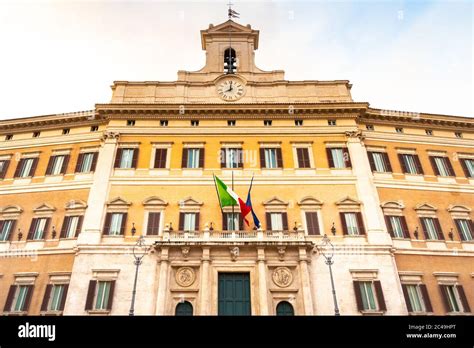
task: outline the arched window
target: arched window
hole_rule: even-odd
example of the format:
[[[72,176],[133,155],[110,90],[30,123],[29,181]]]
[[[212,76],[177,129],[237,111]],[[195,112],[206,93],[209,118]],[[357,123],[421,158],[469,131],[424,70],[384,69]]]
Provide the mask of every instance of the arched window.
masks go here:
[[[193,307],[191,303],[187,301],[183,301],[185,302],[178,303],[176,307],[175,314],[177,316],[192,316],[193,314]]]
[[[289,302],[285,301],[280,301],[282,302],[279,302],[276,308],[276,315],[279,316],[294,316],[294,311],[293,307]]]
[[[224,55],[224,72],[230,74],[234,73],[237,71],[236,60],[236,53],[234,49],[230,48],[229,48],[225,50]]]

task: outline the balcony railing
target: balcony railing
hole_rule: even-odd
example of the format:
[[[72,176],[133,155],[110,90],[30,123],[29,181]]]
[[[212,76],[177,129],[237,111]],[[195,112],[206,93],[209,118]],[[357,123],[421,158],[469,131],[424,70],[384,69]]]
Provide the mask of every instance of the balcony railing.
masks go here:
[[[305,239],[305,235],[303,230],[293,231],[266,231],[262,230],[244,231],[218,231],[214,230],[194,231],[166,231],[166,229],[160,239],[165,242],[170,241],[170,242],[174,241],[178,242],[183,241],[190,241],[188,242],[197,241],[300,241]]]

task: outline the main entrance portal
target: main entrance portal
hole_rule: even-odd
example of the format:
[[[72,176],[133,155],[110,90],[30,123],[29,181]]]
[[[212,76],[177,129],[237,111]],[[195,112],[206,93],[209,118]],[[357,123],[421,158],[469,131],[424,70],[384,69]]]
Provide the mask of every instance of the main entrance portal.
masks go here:
[[[249,273],[218,273],[218,315],[251,315],[250,288],[250,278]]]

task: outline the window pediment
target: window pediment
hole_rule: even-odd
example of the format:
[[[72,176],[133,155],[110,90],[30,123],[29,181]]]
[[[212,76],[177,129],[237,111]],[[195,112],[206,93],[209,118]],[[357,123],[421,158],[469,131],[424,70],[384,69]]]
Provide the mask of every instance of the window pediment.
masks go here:
[[[203,205],[203,203],[196,200],[189,196],[189,197],[179,201],[178,204],[181,208],[182,206],[189,207],[199,207]]]
[[[385,201],[387,202],[382,202],[381,206],[383,210],[388,209],[397,209],[401,210],[405,208],[405,206],[402,201]]]
[[[314,197],[310,196],[306,196],[296,203],[303,209],[321,209],[321,207],[323,204],[323,202]]]
[[[20,215],[23,211],[21,207],[17,205],[11,205],[4,207],[1,211],[2,218],[3,217],[16,217]]]
[[[144,200],[142,203],[145,207],[151,208],[158,207],[166,207],[168,204],[169,203],[165,201],[159,197],[155,196],[151,196]]]
[[[467,213],[467,214],[471,212],[472,210],[472,209],[466,206],[462,205],[450,205],[449,207],[448,205],[447,211],[451,213]]]
[[[339,200],[335,203],[338,206],[354,206],[354,205],[358,206],[362,205],[360,201],[355,199],[348,196]]]
[[[265,206],[288,206],[289,203],[282,200],[275,196],[267,200],[262,203]]]
[[[87,208],[87,204],[85,201],[81,200],[72,200],[65,204],[65,210],[68,212],[76,212],[83,211]]]
[[[437,210],[438,209],[434,206],[427,203],[420,203],[422,204],[418,204],[415,208],[414,207],[415,211],[420,212],[426,211],[427,212],[436,212]]]
[[[34,209],[32,210],[36,213],[53,213],[56,209],[56,208],[46,203],[44,203]]]

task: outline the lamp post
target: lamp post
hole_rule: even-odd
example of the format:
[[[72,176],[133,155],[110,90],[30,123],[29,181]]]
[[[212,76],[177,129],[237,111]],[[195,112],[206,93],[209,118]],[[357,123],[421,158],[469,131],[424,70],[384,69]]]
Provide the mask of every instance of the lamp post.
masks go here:
[[[317,247],[320,253],[325,259],[325,263],[328,265],[329,269],[333,298],[334,303],[334,307],[335,317],[340,315],[338,306],[332,271],[332,266],[334,262],[333,260],[334,252],[334,247],[327,235],[325,234],[320,245]],[[334,224],[331,230],[334,235],[335,233],[335,229]]]
[[[143,257],[147,254],[149,249],[145,242],[143,236],[140,236],[132,250],[134,258],[134,264],[136,265],[134,282],[132,296],[131,306],[129,312],[129,316],[134,316],[134,306],[135,302],[136,290],[139,267],[141,265]],[[136,234],[136,229],[133,225],[132,230],[132,235]]]

